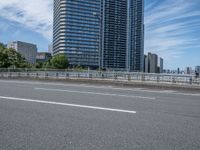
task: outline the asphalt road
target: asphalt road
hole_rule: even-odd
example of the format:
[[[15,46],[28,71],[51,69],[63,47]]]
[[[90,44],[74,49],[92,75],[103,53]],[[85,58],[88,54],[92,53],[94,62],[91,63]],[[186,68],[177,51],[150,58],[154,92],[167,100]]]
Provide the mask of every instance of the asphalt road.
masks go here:
[[[0,80],[0,150],[200,150],[200,93],[181,92],[181,91],[158,90],[135,88],[123,88],[110,86],[78,84],[67,84],[30,81],[17,81]]]

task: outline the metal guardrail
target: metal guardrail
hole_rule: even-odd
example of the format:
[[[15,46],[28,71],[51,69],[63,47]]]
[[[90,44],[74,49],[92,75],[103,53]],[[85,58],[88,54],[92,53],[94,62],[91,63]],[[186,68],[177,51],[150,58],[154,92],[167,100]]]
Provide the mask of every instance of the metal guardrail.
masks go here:
[[[89,70],[85,71],[65,70],[47,70],[27,69],[0,69],[0,78],[34,78],[55,79],[81,79],[102,80],[119,81],[132,82],[136,82],[134,81],[143,82],[161,83],[170,84],[176,84],[191,85],[200,86],[200,78],[195,76],[196,75],[181,75],[161,74],[155,74],[139,73],[133,72],[135,73],[123,72],[111,72],[93,71]]]

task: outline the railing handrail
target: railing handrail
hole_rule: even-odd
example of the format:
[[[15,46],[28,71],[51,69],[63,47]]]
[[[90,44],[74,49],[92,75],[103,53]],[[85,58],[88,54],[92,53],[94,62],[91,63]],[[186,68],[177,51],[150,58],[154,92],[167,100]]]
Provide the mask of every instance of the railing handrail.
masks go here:
[[[4,72],[14,72],[21,71],[19,72],[24,71],[37,71],[50,72],[54,71],[59,72],[87,72],[101,73],[112,74],[121,74],[128,75],[126,74],[134,75],[132,74],[141,75],[146,75],[167,76],[184,77],[195,77],[195,75],[193,74],[175,74],[159,73],[153,73],[137,72],[130,72],[114,71],[104,71],[100,70],[102,71],[96,70],[85,70],[69,69],[52,69],[46,68],[42,69],[34,68],[0,68],[0,72],[2,72],[4,70],[5,70]]]
[[[130,72],[109,72],[103,71],[105,72],[91,70],[77,71],[72,70],[72,71],[67,70],[57,71],[46,70],[46,71],[37,70],[37,71],[31,70],[33,71],[23,70],[18,70],[10,69],[12,70],[7,70],[2,72],[2,69],[0,72],[0,78],[7,77],[7,78],[18,77],[23,77],[52,78],[58,78],[56,79],[63,78],[81,78],[98,79],[124,81],[137,81],[148,82],[165,83],[180,84],[178,83],[184,84],[188,84],[192,85],[192,84],[200,86],[200,79],[193,75],[184,75],[156,74],[138,73],[133,72],[129,73]]]

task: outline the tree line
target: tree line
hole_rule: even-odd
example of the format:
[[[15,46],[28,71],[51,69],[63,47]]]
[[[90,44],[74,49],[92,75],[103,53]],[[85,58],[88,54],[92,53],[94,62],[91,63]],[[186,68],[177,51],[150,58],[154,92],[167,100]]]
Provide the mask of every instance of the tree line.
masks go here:
[[[66,55],[62,54],[59,54],[55,56],[45,62],[36,62],[35,68],[39,68],[40,70],[40,68],[55,69],[67,69],[69,67],[69,63],[67,58]]]
[[[22,55],[15,50],[11,48],[7,49],[4,45],[0,43],[0,68],[30,68],[31,66],[25,59]]]
[[[47,61],[43,63],[39,62],[38,62],[35,64],[34,65],[29,63],[26,60],[20,53],[15,50],[11,48],[7,48],[2,44],[0,42],[0,68],[41,68],[58,69],[66,69],[69,67],[69,63],[67,57],[63,54],[59,54],[53,57]]]

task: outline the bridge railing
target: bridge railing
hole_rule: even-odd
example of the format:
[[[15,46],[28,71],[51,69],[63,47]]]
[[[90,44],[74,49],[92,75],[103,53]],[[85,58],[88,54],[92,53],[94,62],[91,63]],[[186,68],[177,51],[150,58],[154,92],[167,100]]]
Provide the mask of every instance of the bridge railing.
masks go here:
[[[195,85],[200,86],[200,78],[194,75],[184,75],[164,74],[154,74],[150,73],[126,72],[113,72],[103,71],[83,70],[63,70],[43,69],[39,69],[41,70],[35,69],[0,69],[0,78],[35,78],[56,79],[80,79],[101,80],[108,80],[132,82],[142,82],[159,83],[176,84],[180,84]]]

